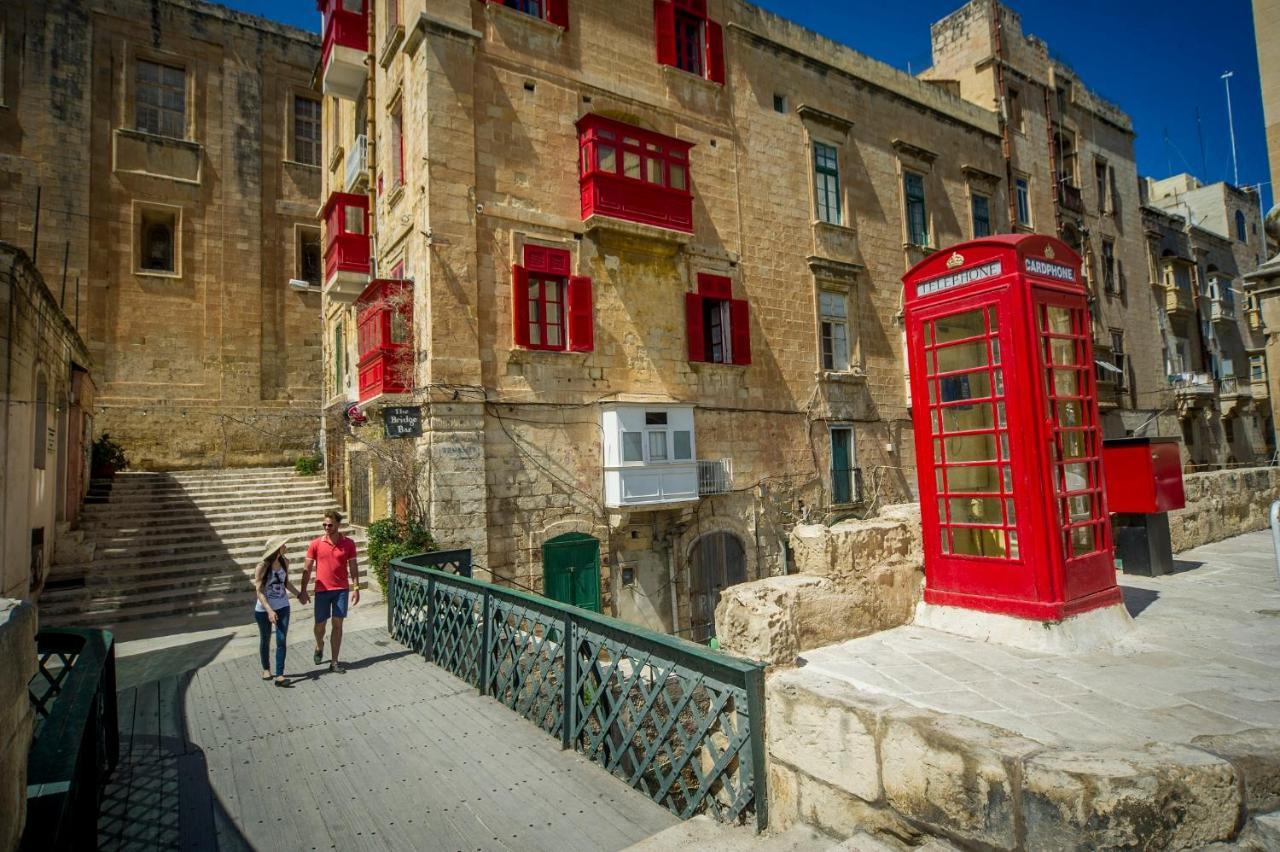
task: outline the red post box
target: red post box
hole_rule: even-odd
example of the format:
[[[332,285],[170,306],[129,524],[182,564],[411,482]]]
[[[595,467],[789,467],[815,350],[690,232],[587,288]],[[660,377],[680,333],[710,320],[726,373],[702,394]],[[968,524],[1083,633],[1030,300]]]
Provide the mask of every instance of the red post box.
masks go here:
[[[1174,439],[1135,437],[1104,441],[1104,462],[1106,495],[1109,511],[1114,513],[1141,514],[1161,513],[1183,508],[1185,503],[1179,440]]]
[[[1006,235],[976,240],[934,253],[904,276],[907,343],[926,565],[925,602],[1048,621],[1119,603],[1103,482],[1102,451],[1089,315],[1078,255],[1062,242],[1042,235]]]

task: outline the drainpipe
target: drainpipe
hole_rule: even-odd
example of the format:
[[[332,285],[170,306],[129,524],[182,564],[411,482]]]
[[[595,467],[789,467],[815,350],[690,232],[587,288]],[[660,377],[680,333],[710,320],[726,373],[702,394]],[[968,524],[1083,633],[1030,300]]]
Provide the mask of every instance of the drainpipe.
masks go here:
[[[677,573],[676,564],[677,550],[676,539],[672,536],[668,550],[668,567],[672,632],[673,635],[679,635],[678,601],[677,590]]]

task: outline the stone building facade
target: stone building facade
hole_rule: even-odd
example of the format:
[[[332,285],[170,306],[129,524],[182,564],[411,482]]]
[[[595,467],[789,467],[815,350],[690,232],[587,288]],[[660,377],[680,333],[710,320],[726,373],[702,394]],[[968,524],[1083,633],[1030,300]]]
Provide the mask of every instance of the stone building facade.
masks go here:
[[[89,482],[89,452],[93,433],[94,387],[88,350],[25,251],[0,241],[0,348],[5,362],[0,370],[0,448],[0,487],[3,522],[0,526],[0,598],[35,599],[43,589],[60,530],[75,522]]]
[[[1265,326],[1259,300],[1246,290],[1246,277],[1257,269],[1265,249],[1258,194],[1223,183],[1205,185],[1185,174],[1158,181],[1148,179],[1143,186],[1143,220],[1149,244],[1148,271],[1158,299],[1157,310],[1165,370],[1171,382],[1186,459],[1191,469],[1244,466],[1263,462],[1275,453],[1274,422],[1265,356]]]
[[[290,462],[314,445],[319,383],[319,231],[314,220],[321,188],[319,100],[311,84],[319,53],[315,35],[196,0],[13,0],[0,13],[0,237],[28,249],[87,345],[99,372],[98,427],[122,442],[133,466],[151,469]],[[305,289],[292,289],[289,280],[312,281]]]
[[[599,571],[599,593],[568,597],[644,624],[705,639],[719,588],[786,570],[786,529],[801,519],[820,520],[911,498],[915,488],[904,376],[900,276],[929,251],[974,235],[973,198],[1004,195],[1000,141],[994,115],[958,98],[749,5],[732,2],[680,5],[693,18],[703,46],[690,64],[657,60],[655,5],[574,0],[564,27],[493,2],[403,3],[374,31],[372,103],[326,97],[326,123],[335,111],[345,134],[329,143],[326,197],[350,175],[336,149],[367,152],[373,211],[373,268],[361,282],[411,278],[414,353],[412,387],[401,393],[360,394],[372,364],[366,321],[379,309],[377,283],[363,294],[337,271],[325,285],[330,407],[336,412],[358,400],[375,423],[379,406],[411,400],[421,406],[424,434],[418,445],[426,521],[440,541],[471,548],[477,563],[499,580],[564,597],[561,569]],[[633,168],[660,189],[609,208],[608,192]],[[339,426],[350,478],[352,455],[378,459],[377,442]],[[539,309],[557,318],[526,331],[530,274],[540,283]],[[1007,230],[1001,204],[987,203],[985,228]],[[348,121],[358,110],[369,122],[360,143]],[[370,516],[391,509],[373,486]],[[326,251],[336,258],[342,235],[326,233]],[[914,193],[915,231],[906,204],[907,174]],[[590,313],[582,326],[581,288],[589,288]],[[566,337],[555,304],[568,296]]]
[[[978,0],[934,28],[935,67],[917,79],[738,0],[662,0],[622,5],[595,0],[544,3],[390,0],[355,5],[326,0],[323,57],[325,144],[325,441],[331,476],[360,522],[415,507],[442,545],[471,548],[478,567],[494,579],[703,640],[713,629],[714,602],[727,584],[788,572],[788,531],[802,522],[830,522],[916,497],[914,456],[904,373],[901,277],[930,252],[976,236],[1017,230],[1058,232],[1086,257],[1109,434],[1180,428],[1162,356],[1131,124],[1124,112],[1093,95],[1000,5]],[[383,417],[392,406],[418,409],[423,436],[387,439]]]
[[[1159,419],[1171,397],[1160,354],[1155,295],[1145,278],[1147,257],[1132,123],[1128,115],[1087,88],[1072,70],[1051,56],[1048,44],[1022,30],[1019,14],[993,0],[974,0],[932,27],[933,65],[921,77],[956,89],[962,96],[993,111],[999,120],[1006,151],[1005,169],[1009,215],[1017,229],[1056,234],[1080,253],[1091,298],[1095,354],[1099,362],[1099,389],[1105,435],[1119,438],[1140,429],[1150,432],[1152,418]]]
[[[1280,206],[1280,53],[1276,49],[1276,44],[1280,42],[1280,0],[1252,0],[1252,6],[1264,112],[1267,146],[1269,152],[1271,184],[1275,203]]]

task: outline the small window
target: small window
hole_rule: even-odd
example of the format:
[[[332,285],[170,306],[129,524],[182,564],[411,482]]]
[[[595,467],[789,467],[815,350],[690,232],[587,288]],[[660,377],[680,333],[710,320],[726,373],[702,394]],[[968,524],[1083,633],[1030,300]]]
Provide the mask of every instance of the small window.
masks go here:
[[[345,336],[341,318],[334,325],[333,354],[333,371],[334,395],[344,393],[346,383],[345,360]]]
[[[1021,132],[1025,131],[1020,91],[1016,88],[1011,87],[1007,89],[1008,114],[1007,119],[1009,123],[1016,131]]]
[[[386,32],[390,35],[400,24],[400,0],[386,0],[385,9],[385,20]]]
[[[1265,382],[1266,373],[1265,368],[1265,360],[1264,356],[1258,355],[1250,356],[1250,377],[1252,382],[1257,383],[1261,383]]]
[[[297,228],[297,241],[296,274],[298,278],[307,282],[313,286],[320,286],[322,282],[322,257],[320,233],[316,228]]]
[[[681,9],[675,9],[676,67],[698,76],[704,76],[704,67],[703,58],[705,54],[704,29],[704,20]]]
[[[729,300],[706,298],[702,299],[703,322],[703,332],[706,349],[706,361],[713,363],[732,363]]]
[[[565,320],[565,279],[530,275],[528,289],[529,343],[530,348],[554,350],[566,349]]]
[[[668,425],[668,414],[664,411],[659,412],[645,412],[645,426],[664,426]]]
[[[1120,292],[1116,266],[1113,241],[1104,239],[1101,248],[1103,280],[1106,292],[1114,295]]]
[[[643,433],[634,431],[622,433],[622,462],[627,463],[643,463],[644,459],[643,444]]]
[[[817,215],[819,220],[829,224],[842,225],[842,215],[838,159],[838,150],[833,146],[818,142],[813,144],[815,176],[815,191],[817,206]]]
[[[850,366],[850,357],[847,298],[844,294],[824,291],[819,295],[820,307],[821,360],[824,371],[846,372]]]
[[[343,229],[345,233],[360,235],[365,233],[365,212],[364,208],[353,205],[345,205],[344,210]]]
[[[343,137],[342,132],[340,99],[335,97],[330,99],[331,141],[334,148],[341,145]],[[360,128],[355,128],[356,136],[360,133]]]
[[[502,5],[507,7],[538,18],[544,18],[544,4],[543,0],[503,0]],[[397,0],[390,0],[388,1],[393,3]]]
[[[780,114],[785,114],[787,111],[787,100],[785,95],[775,93],[773,96],[773,107],[774,111]]]
[[[157,135],[181,139],[186,137],[186,73],[184,69],[139,59],[136,66],[135,126],[137,130]]]
[[[904,192],[907,222],[908,243],[917,246],[925,246],[929,244],[927,211],[923,176],[913,172],[904,172]]]
[[[1237,210],[1235,213],[1235,218],[1236,232],[1238,241],[1243,242],[1247,242],[1247,234],[1246,217],[1243,211]]]
[[[1029,194],[1029,179],[1020,177],[1015,180],[1016,202],[1018,221],[1019,226],[1030,228],[1032,225]]]
[[[141,209],[139,217],[138,242],[139,247],[138,268],[141,272],[172,274],[177,272],[176,256],[177,252],[176,246],[178,219],[176,212],[154,209]]]
[[[973,193],[971,197],[973,228],[973,238],[989,237],[992,233],[990,213],[990,198],[983,194]]]
[[[1100,214],[1108,212],[1109,208],[1108,199],[1108,168],[1106,162],[1101,160],[1095,160],[1095,187],[1097,198],[1097,209]]]
[[[321,160],[321,102],[309,97],[295,96],[293,117],[294,145],[293,158],[296,162],[308,165],[319,165]]]

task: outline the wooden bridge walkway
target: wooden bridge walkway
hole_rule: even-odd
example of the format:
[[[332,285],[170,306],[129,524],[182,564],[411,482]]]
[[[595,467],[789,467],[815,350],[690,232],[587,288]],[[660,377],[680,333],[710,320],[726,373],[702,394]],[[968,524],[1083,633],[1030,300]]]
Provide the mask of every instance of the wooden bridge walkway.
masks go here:
[[[279,689],[261,680],[256,656],[217,663],[152,680],[120,691],[121,761],[103,803],[98,835],[103,849],[278,850],[621,850],[678,823],[676,817],[505,708],[390,640],[384,630],[351,632],[343,640],[347,674],[330,674],[325,666],[312,666],[310,637],[289,646],[287,672],[296,678],[292,689]]]

